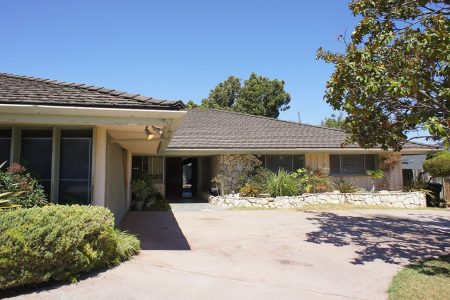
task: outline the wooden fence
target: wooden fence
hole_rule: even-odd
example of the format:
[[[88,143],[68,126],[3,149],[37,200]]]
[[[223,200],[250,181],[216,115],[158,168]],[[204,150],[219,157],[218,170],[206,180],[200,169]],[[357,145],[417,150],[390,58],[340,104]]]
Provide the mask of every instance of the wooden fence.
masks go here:
[[[450,177],[445,177],[447,178],[443,178],[443,196],[445,201],[447,205],[450,205]]]

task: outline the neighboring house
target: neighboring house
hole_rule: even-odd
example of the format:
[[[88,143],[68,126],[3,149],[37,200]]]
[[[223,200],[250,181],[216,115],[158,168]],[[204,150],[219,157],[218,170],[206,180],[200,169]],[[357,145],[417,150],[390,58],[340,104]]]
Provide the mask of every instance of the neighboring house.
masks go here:
[[[403,155],[401,158],[403,177],[403,181],[406,182],[411,182],[417,180],[422,174],[425,175],[423,169],[423,164],[426,159],[426,155]],[[427,180],[428,176],[427,177],[427,178],[423,178],[421,179]]]
[[[144,172],[151,175],[155,185],[167,198],[177,200],[183,197],[203,198],[211,189],[211,179],[217,175],[223,175],[225,192],[238,192],[239,180],[249,161],[256,157],[268,168],[274,171],[283,168],[289,171],[304,167],[314,170],[325,169],[337,178],[341,177],[369,190],[371,186],[370,178],[366,174],[366,170],[380,167],[383,159],[387,158],[399,162],[401,153],[376,149],[363,149],[356,145],[341,146],[345,141],[346,133],[339,130],[238,113],[212,110],[186,110],[182,102],[161,100],[99,87],[6,74],[0,74],[0,161],[19,162],[25,165],[42,183],[52,202],[102,205],[110,208],[119,222],[131,204],[130,182],[132,177]],[[402,185],[402,170],[400,162],[387,175],[390,189],[399,189]],[[414,143],[407,143],[401,154],[425,154],[436,149],[432,146]]]

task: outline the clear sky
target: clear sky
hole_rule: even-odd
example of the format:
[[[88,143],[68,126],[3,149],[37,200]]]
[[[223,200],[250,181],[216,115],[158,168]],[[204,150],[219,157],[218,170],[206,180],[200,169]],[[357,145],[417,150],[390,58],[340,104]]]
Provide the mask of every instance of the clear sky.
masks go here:
[[[232,75],[245,79],[253,72],[274,79],[283,79],[286,83],[285,89],[292,97],[290,110],[281,114],[280,119],[297,120],[298,110],[303,122],[318,124],[322,118],[331,114],[332,110],[323,99],[325,85],[334,68],[314,58],[318,47],[334,50],[342,50],[342,44],[337,42],[337,36],[346,30],[351,33],[356,23],[347,6],[349,0],[295,1],[272,0],[258,1],[254,0],[200,1],[189,0],[117,1],[46,0],[10,1],[0,1],[0,72],[13,73],[102,86],[141,94],[157,98],[201,101],[215,85]]]

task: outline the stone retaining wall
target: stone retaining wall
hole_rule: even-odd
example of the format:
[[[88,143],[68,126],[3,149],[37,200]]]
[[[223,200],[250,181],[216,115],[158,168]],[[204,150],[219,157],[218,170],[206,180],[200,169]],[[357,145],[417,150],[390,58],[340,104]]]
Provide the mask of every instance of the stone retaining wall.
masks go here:
[[[236,207],[249,207],[272,208],[300,208],[306,205],[323,204],[343,204],[368,205],[373,205],[383,207],[408,208],[415,208],[426,207],[426,198],[424,194],[420,192],[379,192],[377,193],[331,193],[305,194],[300,196],[284,197],[269,197],[265,198],[251,197],[239,197],[238,194],[222,196],[210,196],[209,201],[212,205],[229,208]]]

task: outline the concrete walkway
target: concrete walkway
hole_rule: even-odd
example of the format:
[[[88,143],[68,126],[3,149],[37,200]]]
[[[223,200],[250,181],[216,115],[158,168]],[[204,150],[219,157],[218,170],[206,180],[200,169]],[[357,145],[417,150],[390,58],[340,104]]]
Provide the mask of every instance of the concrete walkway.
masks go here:
[[[140,235],[143,249],[139,256],[112,269],[74,284],[21,296],[20,299],[384,299],[389,282],[402,265],[424,257],[450,253],[450,211],[388,210],[322,211],[301,212],[293,211],[203,211],[176,210],[172,212],[145,212],[128,213],[122,227]]]

